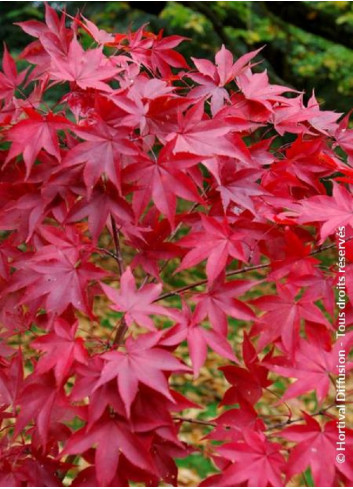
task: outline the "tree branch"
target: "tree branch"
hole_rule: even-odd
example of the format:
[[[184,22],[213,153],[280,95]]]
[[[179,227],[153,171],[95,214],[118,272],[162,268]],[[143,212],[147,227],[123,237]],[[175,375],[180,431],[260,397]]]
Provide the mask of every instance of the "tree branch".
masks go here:
[[[218,427],[218,424],[210,420],[209,421],[205,420],[200,420],[187,417],[178,416],[174,416],[173,419],[179,421],[206,426],[214,427]],[[299,417],[294,419],[288,419],[282,422],[266,426],[266,432],[283,428],[289,425],[303,421],[304,419],[303,417]],[[323,416],[328,416],[326,413],[328,410],[335,406],[335,403],[333,403],[328,406],[317,411],[311,415],[312,417]],[[232,426],[224,424],[222,427],[227,430],[232,428]]]
[[[118,264],[119,272],[120,275],[122,275],[124,271],[124,265],[121,250],[119,238],[119,234],[115,220],[113,216],[111,214],[111,222],[112,228],[113,238],[115,249],[115,254],[113,255],[116,260]]]
[[[128,329],[124,315],[116,325],[117,327],[116,331],[112,345],[113,348],[117,348],[123,343],[124,337]]]
[[[195,282],[165,293],[159,296],[154,302],[156,302],[173,296],[178,295],[184,292],[208,283],[208,279],[204,279],[199,281]],[[250,266],[228,271],[224,274],[228,277],[247,272],[261,269],[269,267],[271,264],[271,262],[267,262],[259,265]],[[332,243],[328,245],[321,246],[315,250],[310,253],[309,256],[315,255],[332,248],[336,246],[336,243]],[[353,236],[344,241],[347,242],[353,239]]]

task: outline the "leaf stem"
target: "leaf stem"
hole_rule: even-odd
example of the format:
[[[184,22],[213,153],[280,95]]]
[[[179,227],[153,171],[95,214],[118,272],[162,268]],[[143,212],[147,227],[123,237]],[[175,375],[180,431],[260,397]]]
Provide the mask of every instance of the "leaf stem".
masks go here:
[[[124,265],[121,250],[119,238],[119,232],[117,228],[116,222],[113,216],[111,214],[111,221],[113,237],[114,244],[115,248],[115,252],[114,256],[118,264],[119,272],[121,276],[124,272]]]

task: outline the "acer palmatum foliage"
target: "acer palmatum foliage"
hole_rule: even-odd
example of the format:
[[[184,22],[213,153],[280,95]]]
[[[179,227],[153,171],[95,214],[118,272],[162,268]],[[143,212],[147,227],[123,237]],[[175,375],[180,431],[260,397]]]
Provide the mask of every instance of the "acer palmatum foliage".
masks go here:
[[[352,346],[352,308],[348,303],[345,312],[346,334],[335,341],[338,326],[335,287],[337,276],[335,240],[346,241],[346,285],[349,298],[353,300],[352,258],[353,186],[353,132],[341,114],[321,110],[313,94],[306,103],[303,93],[269,83],[267,72],[253,73],[257,52],[248,53],[236,61],[224,46],[216,53],[214,62],[195,58],[189,63],[175,50],[183,38],[150,33],[144,28],[125,34],[109,34],[81,16],[71,19],[47,6],[45,23],[30,21],[19,24],[34,39],[20,56],[30,66],[19,73],[13,58],[5,47],[0,84],[1,112],[0,256],[1,304],[0,383],[1,421],[0,482],[2,486],[126,486],[132,483],[178,485],[176,462],[198,448],[179,433],[185,425],[209,426],[203,455],[214,460],[214,472],[201,485],[283,486],[303,473],[317,485],[353,485],[353,457],[342,464],[336,463],[337,417],[331,383],[337,374],[338,349],[349,353]],[[198,378],[210,353],[218,362],[225,386],[217,417],[200,421],[190,415],[202,408],[171,387],[170,378]],[[345,429],[347,453],[352,450],[353,432]],[[347,375],[353,366],[347,361]]]

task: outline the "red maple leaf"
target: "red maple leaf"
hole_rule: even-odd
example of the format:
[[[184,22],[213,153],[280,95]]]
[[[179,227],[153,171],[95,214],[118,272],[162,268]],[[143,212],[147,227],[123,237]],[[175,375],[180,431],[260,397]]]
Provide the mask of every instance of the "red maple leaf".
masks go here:
[[[131,405],[137,395],[139,382],[162,394],[166,398],[174,403],[174,399],[170,392],[164,371],[190,371],[189,367],[184,365],[170,353],[157,345],[162,333],[150,333],[139,336],[135,341],[130,336],[125,343],[126,352],[116,351],[108,352],[102,355],[106,362],[101,373],[100,379],[96,385],[96,389],[113,379],[116,379],[119,392],[124,402],[127,414],[130,414]]]
[[[299,291],[297,287],[277,284],[278,295],[263,296],[252,301],[252,303],[267,312],[259,318],[261,334],[260,342],[261,348],[280,337],[282,341],[284,349],[289,353],[293,355],[297,346],[299,330],[302,318],[304,319],[325,325],[328,329],[332,327],[321,311],[314,303],[312,297],[308,296],[304,293],[302,297],[296,298]]]
[[[210,485],[215,486],[237,487],[245,483],[249,487],[265,487],[272,486],[274,487],[283,486],[282,476],[282,472],[285,466],[285,460],[280,451],[283,447],[277,443],[270,442],[263,433],[249,430],[243,432],[243,440],[238,442],[225,444],[217,448],[217,451],[222,458],[230,462],[223,469],[221,475],[212,476],[203,481],[201,485],[204,486]]]
[[[352,213],[353,203],[353,198],[351,193],[342,185],[334,184],[333,189],[332,197],[326,195],[314,196],[304,200],[300,203],[298,221],[300,223],[318,222],[322,223],[320,231],[321,243],[331,234],[335,233],[338,227],[348,225],[353,226],[353,217]]]
[[[72,326],[59,317],[54,323],[53,327],[54,331],[38,338],[32,342],[32,346],[47,353],[39,359],[36,368],[37,373],[41,374],[53,369],[57,383],[60,385],[67,377],[74,362],[87,363],[88,355],[84,347],[84,343],[82,338],[76,338],[75,335],[78,325],[78,321]]]
[[[108,274],[87,261],[87,257],[75,247],[60,247],[52,245],[43,246],[32,258],[30,262],[26,260],[17,263],[17,272],[13,275],[13,279],[8,288],[9,292],[26,288],[21,303],[23,304],[37,301],[42,298],[44,306],[47,312],[61,314],[70,304],[92,317],[87,290],[88,284],[94,280],[99,280]]]
[[[270,370],[284,376],[297,379],[294,383],[289,386],[282,397],[285,400],[298,396],[310,391],[315,391],[319,402],[322,403],[328,393],[331,380],[330,375],[336,376],[338,373],[338,365],[339,351],[344,350],[347,356],[352,348],[353,342],[353,334],[347,333],[343,340],[338,339],[332,348],[327,352],[320,343],[309,342],[302,339],[298,348],[295,353],[293,364],[286,367],[286,363],[280,362],[276,366],[276,357],[266,364]],[[347,362],[346,367],[346,371],[353,369],[353,363]]]
[[[306,424],[291,426],[278,433],[286,439],[297,443],[291,451],[286,470],[288,480],[296,474],[303,472],[307,467],[311,468],[314,481],[317,487],[332,487],[334,484],[336,471],[342,474],[352,481],[353,479],[353,460],[347,456],[344,464],[336,462],[336,455],[341,452],[336,451],[336,444],[338,440],[338,433],[336,424],[336,420],[329,421],[323,427],[311,416],[306,413],[303,413]],[[347,449],[352,449],[353,445],[353,431],[346,427],[346,441]]]
[[[113,65],[109,59],[104,56],[101,48],[92,49],[85,51],[78,42],[76,38],[73,38],[68,49],[67,55],[51,55],[51,65],[49,72],[51,80],[75,82],[82,89],[94,88],[99,90],[111,92],[111,88],[104,81],[114,78],[119,71],[117,67]]]
[[[255,318],[253,311],[243,302],[235,298],[242,295],[253,287],[255,283],[250,281],[238,280],[228,282],[224,282],[224,278],[221,274],[212,285],[208,287],[207,291],[203,293],[194,295],[193,299],[197,302],[200,311],[204,316],[208,316],[213,327],[217,331],[221,334],[227,334],[227,316],[244,320],[250,320]]]
[[[0,98],[6,100],[11,99],[16,89],[24,80],[27,73],[27,69],[18,74],[16,64],[14,60],[8,51],[6,45],[4,45],[3,59],[2,64],[3,73],[0,72]]]
[[[115,476],[120,458],[122,454],[135,466],[149,472],[155,472],[155,467],[146,447],[136,434],[131,433],[128,425],[122,421],[105,414],[98,422],[88,429],[84,427],[74,433],[65,446],[61,455],[70,454],[80,454],[87,451],[95,445],[95,467],[97,480],[102,487],[109,486]]]
[[[230,344],[227,340],[226,332],[220,332],[216,329],[205,329],[201,324],[206,315],[206,311],[198,305],[193,312],[183,302],[183,309],[179,316],[178,322],[176,325],[165,332],[162,344],[169,346],[176,345],[185,340],[187,341],[195,379],[198,376],[200,369],[205,363],[207,356],[207,345],[222,357],[226,358],[234,362],[238,361]]]
[[[213,217],[201,215],[201,219],[203,230],[192,232],[177,243],[180,247],[192,248],[182,260],[178,270],[183,270],[192,267],[207,258],[206,271],[210,286],[225,269],[229,257],[235,258],[246,262],[246,259],[242,241],[243,233],[234,231],[232,229],[226,220],[219,221]]]
[[[152,314],[174,317],[174,312],[154,303],[158,298],[162,289],[162,284],[146,284],[136,290],[135,279],[129,266],[121,276],[120,285],[120,290],[114,289],[108,285],[102,284],[102,288],[107,296],[114,304],[111,309],[124,313],[125,320],[128,326],[135,322],[152,330],[156,330],[152,320],[149,316]]]
[[[251,406],[255,405],[261,397],[264,389],[273,383],[268,378],[269,368],[265,365],[266,360],[270,360],[272,356],[271,352],[261,361],[258,356],[255,349],[247,335],[245,333],[242,347],[244,363],[246,368],[235,365],[220,367],[231,387],[226,392],[223,399],[222,404],[229,405],[239,403],[244,406],[244,401]]]
[[[194,98],[198,98],[211,97],[211,111],[214,116],[223,105],[225,100],[229,100],[228,92],[224,87],[243,71],[248,67],[250,61],[257,55],[260,50],[249,52],[239,58],[234,62],[232,53],[222,45],[222,47],[217,53],[215,57],[215,66],[211,61],[204,59],[191,58],[196,66],[198,73],[188,73],[187,77],[198,83],[200,86],[192,88],[189,93],[189,97]]]
[[[109,216],[113,216],[116,222],[119,227],[126,225],[128,227],[134,228],[132,220],[133,216],[130,207],[126,201],[118,195],[115,187],[107,181],[104,185],[97,185],[93,190],[91,195],[79,199],[71,209],[65,222],[72,223],[76,222],[88,216],[88,226],[93,238],[94,242],[96,242],[108,220]]]
[[[71,124],[65,117],[53,114],[51,112],[46,115],[41,115],[33,109],[24,109],[28,118],[19,122],[9,129],[7,137],[12,144],[6,159],[5,164],[22,153],[26,168],[26,178],[30,174],[32,167],[41,149],[45,149],[50,155],[54,156],[57,160],[61,159],[60,151],[57,132],[58,130],[70,128]]]
[[[209,119],[204,116],[204,106],[203,102],[199,102],[189,109],[183,117],[180,113],[178,120],[179,126],[176,131],[169,134],[165,139],[171,143],[174,153],[190,153],[194,155],[209,157],[216,155],[233,156],[237,157],[238,153],[237,148],[225,137],[232,129],[231,124],[226,124],[222,118],[218,119]]]
[[[172,226],[174,226],[177,198],[180,197],[186,200],[202,204],[203,201],[198,192],[195,184],[187,173],[179,170],[178,167],[181,168],[195,165],[200,160],[192,155],[182,153],[173,155],[170,151],[170,148],[167,146],[160,151],[158,158],[154,161],[146,158],[144,159],[140,158],[138,163],[129,167],[126,174],[127,178],[132,179],[137,182],[138,187],[134,194],[133,205],[136,214],[140,215],[152,198],[155,205],[159,211],[167,217]]]
[[[99,121],[91,127],[83,128],[75,128],[75,133],[86,141],[74,146],[66,155],[63,164],[67,167],[75,166],[79,164],[84,164],[83,177],[88,190],[88,197],[90,197],[90,192],[101,176],[105,174],[120,191],[121,187],[121,155],[136,155],[138,151],[134,144],[129,139],[130,129],[125,127],[121,127],[117,130],[100,121]]]

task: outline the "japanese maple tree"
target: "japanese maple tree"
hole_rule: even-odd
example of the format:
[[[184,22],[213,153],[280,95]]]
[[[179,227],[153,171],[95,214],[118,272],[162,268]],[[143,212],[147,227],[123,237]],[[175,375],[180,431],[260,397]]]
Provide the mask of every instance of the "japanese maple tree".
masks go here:
[[[344,356],[347,376],[351,370],[353,310],[347,299],[343,311],[337,299],[343,266],[347,296],[353,302],[353,130],[349,128],[349,116],[322,110],[313,93],[309,98],[292,88],[271,84],[266,71],[259,70],[258,50],[236,59],[223,45],[212,60],[192,58],[189,62],[176,50],[184,38],[151,33],[144,25],[135,32],[115,33],[104,32],[80,14],[73,18],[46,5],[45,23],[33,20],[18,24],[33,39],[19,56],[25,69],[21,71],[5,46],[0,77],[0,331],[0,486],[81,486],[178,485],[178,463],[195,452],[213,461],[201,486],[279,486],[288,484],[342,486],[353,486],[353,430],[344,429],[346,462],[335,459],[341,424],[333,386]],[[223,391],[214,394],[218,414],[207,416],[207,406],[183,388],[184,381],[209,390],[208,403],[213,394],[210,383],[201,380],[211,361]],[[198,442],[186,435],[194,425],[204,430]],[[337,263],[337,248],[346,250]]]

